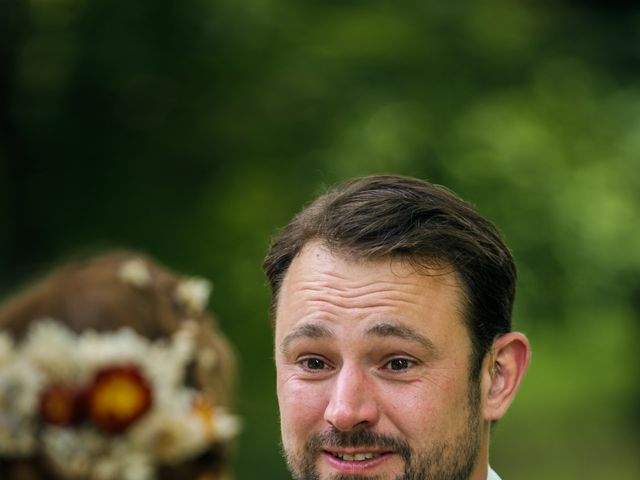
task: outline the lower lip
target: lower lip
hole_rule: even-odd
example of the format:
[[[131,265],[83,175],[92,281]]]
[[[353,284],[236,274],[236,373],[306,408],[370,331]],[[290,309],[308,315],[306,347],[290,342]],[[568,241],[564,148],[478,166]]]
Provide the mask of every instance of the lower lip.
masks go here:
[[[389,453],[385,453],[377,457],[361,461],[346,461],[338,458],[327,452],[322,452],[327,461],[337,472],[345,474],[362,474],[367,473],[371,470],[390,460],[393,454]]]

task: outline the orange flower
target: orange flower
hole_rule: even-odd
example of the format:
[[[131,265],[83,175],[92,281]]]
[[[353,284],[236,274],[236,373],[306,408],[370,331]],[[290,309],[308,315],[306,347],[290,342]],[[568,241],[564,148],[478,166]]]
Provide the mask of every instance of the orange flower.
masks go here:
[[[88,415],[97,426],[110,433],[118,433],[123,431],[142,416],[152,407],[152,394],[150,386],[137,367],[132,365],[106,367],[97,373],[93,383],[89,388],[87,394],[87,403]]]
[[[207,438],[214,438],[216,433],[214,427],[215,423],[214,420],[215,410],[213,405],[209,399],[203,394],[199,394],[194,398],[192,406],[194,412],[197,414],[198,418],[202,423]]]
[[[62,426],[67,426],[78,422],[82,415],[82,394],[79,389],[63,384],[52,384],[45,389],[42,394],[40,400],[40,415],[46,423]]]

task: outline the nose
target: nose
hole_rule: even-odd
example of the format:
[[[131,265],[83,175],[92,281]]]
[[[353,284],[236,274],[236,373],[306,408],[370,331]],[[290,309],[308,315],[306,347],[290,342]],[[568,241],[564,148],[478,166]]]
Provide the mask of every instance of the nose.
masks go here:
[[[373,379],[368,376],[367,372],[356,366],[343,365],[331,386],[332,390],[330,399],[325,411],[324,420],[340,431],[349,431],[360,428],[367,428],[377,424],[379,417],[379,411],[374,390]]]

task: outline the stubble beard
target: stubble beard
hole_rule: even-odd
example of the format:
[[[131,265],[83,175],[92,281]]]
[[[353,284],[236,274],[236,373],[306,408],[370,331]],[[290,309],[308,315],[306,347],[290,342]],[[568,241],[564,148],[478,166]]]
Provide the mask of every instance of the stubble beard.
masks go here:
[[[295,480],[468,480],[475,466],[479,454],[481,437],[480,400],[479,382],[471,381],[467,409],[467,428],[451,440],[434,442],[425,450],[418,452],[414,451],[406,440],[400,437],[378,434],[366,429],[349,432],[343,432],[333,428],[329,431],[312,435],[306,444],[303,452],[284,452],[290,470]],[[374,447],[392,451],[399,455],[404,464],[404,472],[393,479],[388,479],[382,476],[347,475],[334,474],[322,479],[316,465],[319,457],[325,449]]]

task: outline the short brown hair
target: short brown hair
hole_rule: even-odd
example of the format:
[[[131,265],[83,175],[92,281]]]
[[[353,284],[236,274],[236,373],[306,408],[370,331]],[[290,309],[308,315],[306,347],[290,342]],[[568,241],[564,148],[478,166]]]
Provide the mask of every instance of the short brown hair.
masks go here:
[[[301,211],[273,239],[263,265],[272,291],[272,314],[275,322],[278,294],[284,277],[291,263],[306,244],[313,240],[320,240],[330,249],[359,259],[403,258],[418,266],[452,266],[462,282],[466,304],[465,320],[469,329],[472,345],[472,377],[476,378],[480,371],[482,360],[496,337],[511,330],[511,318],[515,292],[516,270],[512,255],[495,226],[473,207],[448,189],[419,179],[399,176],[369,176],[351,180],[322,195]]]

